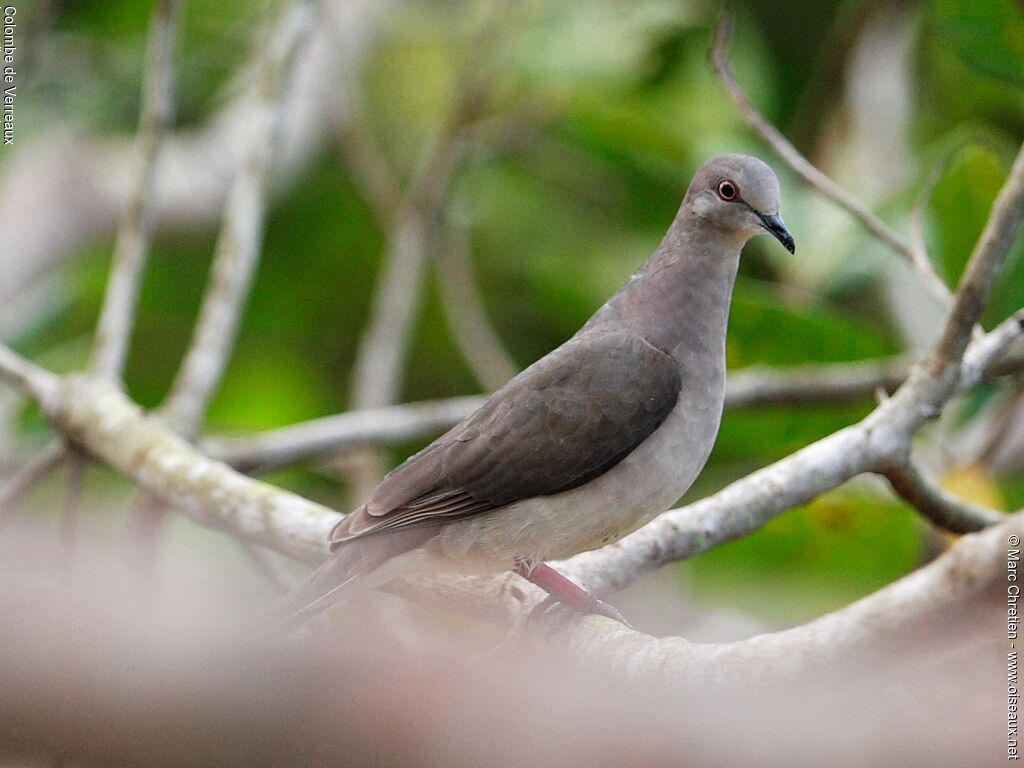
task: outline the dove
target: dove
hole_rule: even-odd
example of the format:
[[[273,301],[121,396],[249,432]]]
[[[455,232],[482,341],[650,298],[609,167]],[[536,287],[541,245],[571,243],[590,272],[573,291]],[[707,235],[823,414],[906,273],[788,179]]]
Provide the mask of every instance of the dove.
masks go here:
[[[283,599],[276,612],[284,624],[299,621],[361,591],[380,587],[397,578],[441,571],[482,574],[512,570],[574,608],[624,621],[620,613],[546,564],[614,542],[668,509],[688,490],[709,457],[719,429],[725,394],[727,323],[742,247],[754,236],[768,233],[793,254],[796,245],[779,214],[781,189],[770,166],[751,156],[728,154],[711,159],[694,175],[674,220],[655,252],[574,336],[511,379],[471,415],[390,472],[362,505],[343,518],[330,533],[331,556],[306,582]]]

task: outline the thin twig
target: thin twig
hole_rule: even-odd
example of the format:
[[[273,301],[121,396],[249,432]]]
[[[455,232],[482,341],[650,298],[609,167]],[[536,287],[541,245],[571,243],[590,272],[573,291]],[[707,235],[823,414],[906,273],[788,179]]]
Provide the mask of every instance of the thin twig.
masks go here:
[[[205,451],[241,470],[257,474],[355,448],[399,443],[431,436],[460,422],[484,403],[485,396],[470,396],[346,412],[242,437],[213,436],[200,443]],[[905,380],[909,366],[907,359],[901,356],[888,359],[798,366],[782,369],[754,367],[731,373],[727,381],[725,404],[726,409],[786,404],[840,403],[870,398],[877,390],[893,391]]]
[[[241,316],[260,254],[269,175],[278,149],[284,114],[283,104],[290,86],[294,60],[313,25],[316,3],[311,0],[289,0],[267,30],[266,54],[259,64],[254,85],[254,101],[259,106],[254,117],[260,124],[249,135],[250,144],[241,161],[227,203],[212,269],[212,274],[189,350],[172,386],[170,396],[161,410],[168,422],[188,436],[195,434],[202,422],[210,400],[219,386],[236,338]]]
[[[727,409],[784,405],[849,402],[870,397],[879,390],[893,392],[905,381],[911,362],[906,356],[899,355],[889,358],[838,363],[810,364],[773,368],[759,366],[742,369],[729,375],[727,380],[725,405]]]
[[[4,380],[18,389],[25,395],[45,405],[48,401],[52,401],[57,394],[59,381],[57,377],[19,355],[4,344],[0,344],[0,380]]]
[[[347,412],[245,437],[215,437],[203,439],[200,447],[210,455],[227,462],[241,471],[257,474],[319,457],[335,454],[339,451],[418,439],[436,434],[456,424],[481,406],[485,400],[482,395]]]
[[[973,341],[963,356],[960,387],[964,389],[972,387],[987,375],[1004,373],[1004,359],[1006,352],[1024,336],[1024,309],[1019,309],[1010,317],[982,337]]]
[[[441,214],[447,189],[462,153],[467,127],[474,122],[485,99],[490,80],[476,58],[488,50],[486,46],[478,45],[460,73],[456,101],[444,126],[424,153],[412,180],[395,213],[380,276],[374,291],[369,320],[360,340],[352,375],[352,407],[356,409],[377,408],[393,404],[398,396],[412,335],[413,324],[418,312],[429,251]],[[359,500],[368,496],[383,474],[383,461],[377,452],[365,452],[349,456],[349,478],[353,498]],[[487,33],[491,32],[493,21],[484,26]],[[376,167],[383,168],[387,165],[381,158]]]
[[[61,440],[54,440],[19,469],[7,482],[0,492],[0,516],[7,520],[9,513],[32,488],[56,469],[67,459],[68,455],[65,443]]]
[[[1003,514],[957,497],[928,480],[912,462],[889,468],[883,473],[895,492],[939,528],[956,533],[968,533],[980,530],[1005,518]]]
[[[347,165],[364,198],[382,227],[390,229],[395,215],[402,207],[403,195],[399,179],[376,139],[375,133],[370,125],[370,119],[362,88],[359,87],[357,74],[352,72],[344,76],[346,101],[348,106],[346,121],[339,131],[338,140]]]
[[[73,564],[81,502],[82,481],[86,462],[85,458],[72,450],[71,451],[61,524],[62,569],[65,575],[69,574],[73,569]]]
[[[445,229],[446,236],[435,254],[434,261],[441,302],[451,333],[478,382],[488,391],[496,390],[515,375],[519,370],[488,318],[474,273],[467,233],[459,226],[449,221]]]
[[[127,206],[116,236],[113,260],[103,306],[97,326],[89,369],[100,375],[118,379],[122,374],[132,331],[142,277],[148,254],[153,226],[157,162],[163,138],[173,118],[174,104],[174,58],[179,22],[186,0],[157,0],[150,28],[146,67],[143,77],[142,105],[136,143],[137,168]]]
[[[933,294],[947,307],[952,296],[945,284],[935,273],[929,260],[846,190],[813,165],[755,108],[736,79],[727,57],[727,49],[732,30],[733,15],[727,6],[717,26],[709,56],[711,66],[733,102],[749,125],[800,178],[852,215],[869,231],[904,258],[918,271]]]

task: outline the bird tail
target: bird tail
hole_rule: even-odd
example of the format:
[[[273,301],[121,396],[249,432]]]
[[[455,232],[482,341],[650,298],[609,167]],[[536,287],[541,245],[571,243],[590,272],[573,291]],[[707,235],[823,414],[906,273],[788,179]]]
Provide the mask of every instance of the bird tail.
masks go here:
[[[287,632],[297,628],[314,616],[360,592],[378,587],[399,576],[404,569],[396,560],[402,555],[416,549],[435,532],[429,529],[419,528],[360,536],[342,543],[326,562],[314,571],[305,582],[283,596],[272,610],[268,625],[271,629]]]

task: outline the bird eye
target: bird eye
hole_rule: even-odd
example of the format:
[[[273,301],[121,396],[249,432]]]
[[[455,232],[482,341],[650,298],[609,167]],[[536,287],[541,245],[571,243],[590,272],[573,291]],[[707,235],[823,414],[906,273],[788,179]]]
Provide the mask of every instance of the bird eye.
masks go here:
[[[727,179],[719,182],[717,189],[718,196],[723,200],[728,202],[736,200],[739,193],[738,188],[733,181]]]

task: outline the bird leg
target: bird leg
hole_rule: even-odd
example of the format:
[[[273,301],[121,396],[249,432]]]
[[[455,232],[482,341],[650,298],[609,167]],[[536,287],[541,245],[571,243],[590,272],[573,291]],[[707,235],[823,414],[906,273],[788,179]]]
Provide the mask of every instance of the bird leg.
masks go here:
[[[517,560],[515,568],[516,573],[547,592],[550,596],[539,607],[549,605],[549,601],[557,601],[567,605],[580,612],[597,614],[610,618],[631,628],[630,624],[618,610],[591,594],[545,563],[533,565]]]

